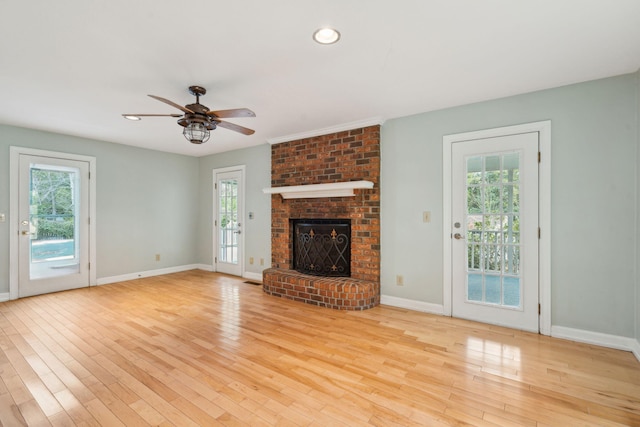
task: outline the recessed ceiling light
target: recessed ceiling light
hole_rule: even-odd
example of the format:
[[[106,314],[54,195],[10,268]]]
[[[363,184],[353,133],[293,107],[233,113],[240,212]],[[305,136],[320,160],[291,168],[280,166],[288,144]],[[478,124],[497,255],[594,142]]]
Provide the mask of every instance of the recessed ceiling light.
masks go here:
[[[315,31],[313,35],[313,39],[318,43],[323,44],[333,44],[337,42],[340,38],[340,33],[336,30],[332,28],[322,28]]]
[[[141,117],[133,115],[123,115],[126,119],[134,121],[138,121],[141,120]]]

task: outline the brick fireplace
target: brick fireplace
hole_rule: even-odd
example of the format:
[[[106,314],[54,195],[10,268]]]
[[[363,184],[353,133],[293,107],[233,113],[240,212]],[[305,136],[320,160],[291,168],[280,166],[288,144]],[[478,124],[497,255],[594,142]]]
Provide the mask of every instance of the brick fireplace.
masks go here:
[[[307,303],[339,309],[360,310],[378,305],[380,297],[380,209],[379,177],[380,171],[380,128],[377,125],[272,145],[272,187],[281,187],[366,180],[375,183],[371,189],[357,189],[353,197],[333,197],[284,199],[278,194],[272,195],[272,268],[263,272],[263,288],[266,293]],[[351,221],[351,254],[350,277],[319,278],[302,274],[293,270],[293,249],[291,219],[315,219],[342,218]]]

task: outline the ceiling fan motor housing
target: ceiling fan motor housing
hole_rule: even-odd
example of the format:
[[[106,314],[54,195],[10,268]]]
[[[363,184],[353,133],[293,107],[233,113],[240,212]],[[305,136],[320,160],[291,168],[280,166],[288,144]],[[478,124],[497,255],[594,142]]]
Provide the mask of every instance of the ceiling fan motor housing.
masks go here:
[[[215,122],[210,117],[201,115],[196,113],[197,114],[186,114],[176,122],[181,126],[186,127],[193,123],[199,123],[203,125],[207,130],[213,130],[217,127]]]
[[[177,121],[178,124],[184,127],[188,126],[191,123],[202,123],[208,130],[212,130],[216,129],[216,124],[212,117],[206,114],[210,111],[208,107],[197,102],[197,103],[186,105],[185,108],[193,112],[193,114],[187,112],[182,118]],[[193,86],[189,89],[193,88]]]

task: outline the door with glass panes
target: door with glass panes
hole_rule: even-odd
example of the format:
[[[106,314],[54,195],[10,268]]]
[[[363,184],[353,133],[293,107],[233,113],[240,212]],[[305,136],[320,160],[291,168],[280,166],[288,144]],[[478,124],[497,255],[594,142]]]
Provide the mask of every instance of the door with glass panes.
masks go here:
[[[452,312],[453,316],[538,332],[538,132],[521,134],[452,143]]]
[[[89,243],[89,231],[90,227],[89,212],[89,162],[70,159],[24,154],[19,154],[18,189],[18,296],[23,297],[90,286]]]
[[[214,221],[215,229],[215,245],[216,249],[215,262],[216,271],[242,277],[243,267],[243,207],[243,169],[229,170],[215,172],[215,192],[216,216]]]

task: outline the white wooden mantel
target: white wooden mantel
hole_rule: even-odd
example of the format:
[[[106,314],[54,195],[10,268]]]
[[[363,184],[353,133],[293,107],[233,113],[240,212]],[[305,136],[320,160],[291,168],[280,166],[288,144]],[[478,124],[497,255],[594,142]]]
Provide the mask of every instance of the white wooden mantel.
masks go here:
[[[330,197],[350,197],[355,195],[354,189],[372,189],[375,183],[365,180],[354,181],[318,184],[264,188],[262,193],[269,194],[280,194],[283,199],[315,198]]]

